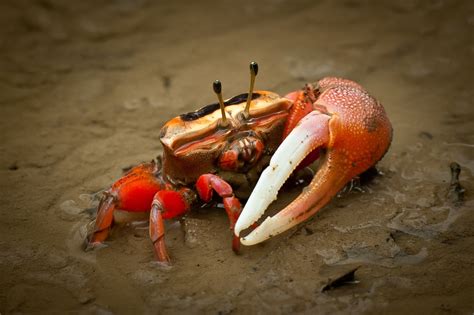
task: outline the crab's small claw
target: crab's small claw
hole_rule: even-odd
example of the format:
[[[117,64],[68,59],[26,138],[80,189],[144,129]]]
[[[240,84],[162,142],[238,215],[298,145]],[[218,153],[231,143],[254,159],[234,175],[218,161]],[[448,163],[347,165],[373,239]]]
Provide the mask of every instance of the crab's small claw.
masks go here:
[[[323,86],[321,93],[312,105],[314,110],[301,119],[275,152],[269,165],[261,175],[236,224],[234,232],[237,236],[261,217],[270,203],[276,199],[279,190],[286,180],[303,160],[315,150],[322,151],[320,167],[312,181],[295,200],[273,217],[268,217],[251,233],[241,238],[241,243],[245,245],[254,245],[285,231],[312,216],[325,205],[355,176],[363,172],[375,164],[383,155],[390,145],[392,129],[382,106],[359,86],[351,81],[347,84],[344,80],[333,78],[334,83],[321,81]]]

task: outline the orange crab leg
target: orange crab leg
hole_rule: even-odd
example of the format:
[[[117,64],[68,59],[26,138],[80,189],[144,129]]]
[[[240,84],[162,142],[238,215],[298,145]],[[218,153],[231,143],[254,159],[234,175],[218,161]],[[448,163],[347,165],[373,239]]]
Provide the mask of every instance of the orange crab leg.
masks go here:
[[[114,196],[108,191],[104,195],[100,202],[95,223],[95,227],[93,233],[87,237],[85,247],[86,245],[86,249],[90,249],[99,245],[107,239],[109,233],[109,229],[113,222],[113,215],[116,205],[116,201]]]
[[[200,197],[204,202],[208,202],[212,200],[213,191],[217,192],[219,196],[223,198],[223,203],[230,222],[230,229],[233,231],[236,222],[241,212],[242,208],[240,201],[234,196],[232,187],[228,183],[218,176],[213,174],[204,174],[199,177],[196,183],[196,188]],[[235,253],[238,253],[240,246],[240,242],[238,237],[233,235],[232,248]]]
[[[183,196],[180,192],[168,190],[164,190],[156,193],[154,197],[150,213],[150,219],[149,232],[150,238],[153,243],[155,254],[158,261],[167,263],[171,262],[168,254],[167,254],[165,242],[164,238],[165,232],[163,220],[166,219],[182,215],[187,212],[190,208],[189,204],[184,200]]]
[[[153,204],[150,212],[149,233],[150,238],[153,244],[154,248],[155,255],[158,261],[163,262],[170,263],[170,258],[166,250],[166,247],[164,239],[165,231],[161,207],[161,205],[159,202],[160,197],[154,197],[156,198]]]
[[[113,217],[115,209],[120,209],[128,211],[141,212],[149,211],[155,194],[164,187],[154,175],[156,168],[156,164],[152,162],[142,164],[133,168],[124,176],[115,182],[110,189],[106,191],[99,205],[94,228],[91,234],[86,237],[86,249],[92,248],[100,244],[106,240],[108,236],[110,227],[113,223]]]

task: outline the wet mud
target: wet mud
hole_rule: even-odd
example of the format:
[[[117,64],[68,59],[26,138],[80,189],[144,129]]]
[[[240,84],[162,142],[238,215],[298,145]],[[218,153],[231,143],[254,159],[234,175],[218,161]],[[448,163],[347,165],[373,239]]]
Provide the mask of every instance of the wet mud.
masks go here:
[[[473,59],[474,5],[469,1],[414,1],[392,2],[344,1],[242,1],[157,2],[149,1],[37,1],[3,1],[0,5],[0,153],[0,313],[171,314],[182,312],[219,314],[266,313],[336,314],[341,313],[394,313],[471,314],[474,309],[474,124]],[[240,255],[233,255],[226,213],[217,207],[197,208],[183,220],[167,222],[167,242],[173,263],[171,267],[155,264],[146,221],[117,225],[104,248],[84,253],[81,246],[99,196],[125,169],[160,155],[159,129],[168,119],[216,101],[210,83],[220,78],[225,98],[244,93],[248,87],[248,61],[258,60],[260,68],[255,87],[284,94],[327,75],[343,76],[359,82],[384,105],[395,129],[392,147],[377,167],[379,174],[344,191],[311,220],[262,244],[243,248]],[[302,187],[287,187],[273,207],[278,209],[297,196]],[[450,164],[459,164],[460,176],[452,175]]]

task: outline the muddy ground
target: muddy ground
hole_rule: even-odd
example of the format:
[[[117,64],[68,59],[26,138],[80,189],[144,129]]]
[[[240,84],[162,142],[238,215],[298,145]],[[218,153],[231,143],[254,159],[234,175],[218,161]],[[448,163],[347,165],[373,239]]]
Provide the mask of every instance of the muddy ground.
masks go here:
[[[474,181],[474,106],[473,102],[474,6],[472,1],[298,1],[227,1],[89,1],[1,1],[0,6],[0,141],[0,227],[0,313],[170,314],[179,312],[220,314],[235,313],[392,313],[471,314],[474,310]],[[80,249],[87,225],[93,220],[90,209],[97,205],[96,195],[122,174],[122,169],[149,160],[161,153],[157,131],[169,118],[215,101],[210,82],[218,78],[223,82],[225,98],[248,90],[248,62],[253,59],[261,65],[256,87],[283,94],[326,75],[344,76],[358,81],[383,103],[394,126],[393,145],[378,167],[381,174],[365,186],[342,194],[310,221],[261,245],[244,248],[238,257],[231,252],[227,218],[220,208],[197,209],[182,222],[169,222],[167,242],[174,265],[166,268],[155,263],[145,224],[116,226],[106,248],[86,253]],[[454,160],[462,166],[461,183],[466,189],[465,202],[457,202],[447,195],[451,175],[449,166]],[[321,293],[325,284],[358,266],[354,281]],[[282,192],[276,208],[294,198],[301,186]]]

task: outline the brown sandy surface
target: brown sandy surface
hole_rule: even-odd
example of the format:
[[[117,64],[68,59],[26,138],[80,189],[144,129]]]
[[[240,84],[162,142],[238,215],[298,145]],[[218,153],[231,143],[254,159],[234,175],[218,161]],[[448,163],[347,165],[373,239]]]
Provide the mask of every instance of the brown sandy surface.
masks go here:
[[[208,1],[81,1],[1,1],[0,6],[0,199],[0,313],[83,313],[89,314],[161,313],[305,313],[312,314],[357,313],[392,313],[471,314],[474,310],[474,182],[474,89],[474,6],[472,1],[318,1],[220,1],[213,4]],[[227,97],[246,91],[248,84],[248,62],[255,59],[261,65],[256,87],[283,94],[327,75],[345,76],[361,83],[384,104],[395,129],[392,147],[378,167],[383,174],[359,190],[343,194],[307,223],[261,245],[244,248],[239,256],[232,254],[226,214],[219,209],[199,209],[188,216],[183,224],[169,223],[167,240],[174,265],[168,269],[155,264],[145,225],[116,226],[106,248],[85,253],[80,246],[92,215],[86,210],[97,204],[94,194],[108,187],[124,168],[160,155],[159,128],[170,118],[214,101],[210,83],[219,77]],[[446,198],[450,177],[449,164],[455,160],[462,166],[461,181],[467,190],[465,203],[456,206]],[[324,284],[358,265],[354,283],[322,293]],[[297,187],[283,194],[278,202],[284,204],[298,193]]]

